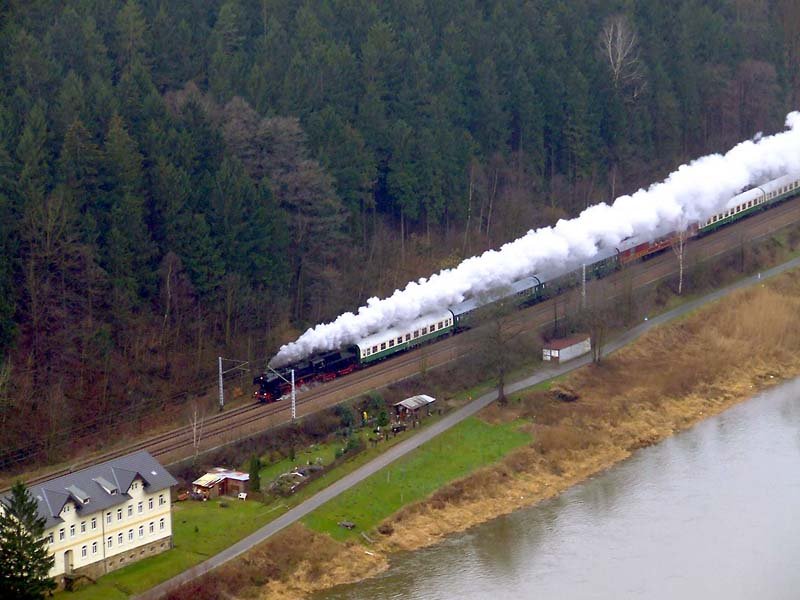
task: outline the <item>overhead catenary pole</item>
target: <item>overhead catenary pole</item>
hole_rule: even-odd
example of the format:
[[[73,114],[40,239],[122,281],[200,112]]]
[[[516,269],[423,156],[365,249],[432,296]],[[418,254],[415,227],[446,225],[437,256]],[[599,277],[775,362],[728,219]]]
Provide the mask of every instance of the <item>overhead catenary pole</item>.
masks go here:
[[[292,421],[296,421],[296,395],[295,376],[295,372],[293,368],[291,371],[291,417]]]
[[[585,309],[586,305],[586,267],[585,262],[582,266],[582,283],[581,298],[582,308]]]
[[[223,359],[220,355],[218,359],[219,383],[219,406],[221,412],[224,408],[224,397],[223,374]]]

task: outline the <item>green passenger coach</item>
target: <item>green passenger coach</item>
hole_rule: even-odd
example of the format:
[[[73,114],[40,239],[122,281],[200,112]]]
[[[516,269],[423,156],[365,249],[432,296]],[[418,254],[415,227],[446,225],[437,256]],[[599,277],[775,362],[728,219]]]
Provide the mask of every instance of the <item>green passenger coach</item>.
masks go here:
[[[378,361],[426,342],[434,340],[452,333],[453,329],[453,314],[449,311],[442,311],[422,316],[404,325],[398,326],[369,336],[359,341],[354,348],[359,364],[364,365]]]

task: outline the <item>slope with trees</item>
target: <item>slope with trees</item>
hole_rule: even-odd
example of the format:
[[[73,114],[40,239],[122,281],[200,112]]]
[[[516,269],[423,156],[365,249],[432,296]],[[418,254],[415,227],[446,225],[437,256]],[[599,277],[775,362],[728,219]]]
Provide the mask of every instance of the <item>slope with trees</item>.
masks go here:
[[[0,6],[0,388],[0,457],[7,461],[33,453],[53,458],[77,435],[106,432],[158,409],[176,392],[203,386],[218,354],[262,360],[294,332],[468,255],[661,177],[683,160],[780,127],[783,115],[798,98],[798,12],[791,0],[701,0],[616,2],[491,0],[487,2],[332,0],[307,2],[222,0],[73,2],[34,0]]]

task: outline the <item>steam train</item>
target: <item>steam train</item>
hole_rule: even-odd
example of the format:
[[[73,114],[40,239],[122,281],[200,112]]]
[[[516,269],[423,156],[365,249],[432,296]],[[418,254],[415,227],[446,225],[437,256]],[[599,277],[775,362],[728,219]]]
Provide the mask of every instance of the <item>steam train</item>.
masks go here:
[[[579,283],[584,276],[588,279],[602,278],[623,266],[655,255],[671,247],[679,237],[674,231],[653,239],[645,239],[638,234],[625,239],[616,247],[601,248],[593,263],[562,273],[529,275],[517,281],[491,298],[470,298],[445,310],[421,316],[413,321],[372,334],[345,348],[314,354],[299,361],[255,377],[253,382],[256,387],[254,397],[261,402],[275,402],[291,390],[292,369],[296,386],[317,382],[329,381],[418,346],[458,332],[471,326],[478,308],[490,302],[509,299],[522,306],[528,306],[557,295]],[[702,222],[690,224],[684,237],[694,237],[706,234],[800,193],[800,174],[783,176],[747,190],[730,199],[723,210]]]

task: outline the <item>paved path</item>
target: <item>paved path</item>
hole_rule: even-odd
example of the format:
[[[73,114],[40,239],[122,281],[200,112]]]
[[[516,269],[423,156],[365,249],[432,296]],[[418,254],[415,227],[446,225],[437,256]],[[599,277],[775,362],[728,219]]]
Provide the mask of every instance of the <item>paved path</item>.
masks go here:
[[[136,597],[135,600],[155,600],[175,588],[231,560],[295,522],[348,489],[487,406],[496,399],[497,392],[492,390],[393,447],[372,461],[334,483],[312,497],[218,554]],[[707,303],[715,301],[736,290],[750,286],[775,275],[800,266],[800,257],[721,289],[645,321],[606,344],[603,350],[604,355],[611,353],[630,343],[651,328],[688,313]],[[589,364],[592,360],[589,354],[562,365],[540,368],[531,376],[506,386],[506,393],[516,392]]]

